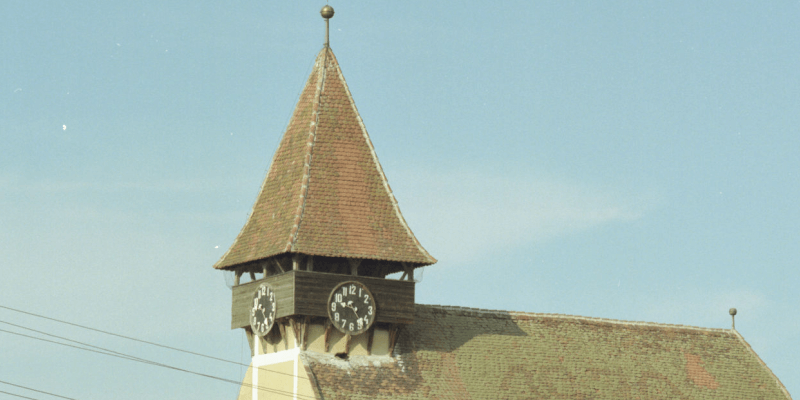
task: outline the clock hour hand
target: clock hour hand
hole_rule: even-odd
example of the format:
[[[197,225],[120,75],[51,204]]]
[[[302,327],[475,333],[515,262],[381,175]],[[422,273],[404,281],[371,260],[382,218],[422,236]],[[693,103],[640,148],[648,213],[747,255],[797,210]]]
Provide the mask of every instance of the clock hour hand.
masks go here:
[[[352,309],[357,318],[359,318],[359,316],[357,312],[358,308],[353,306],[353,301],[348,301],[346,307]]]

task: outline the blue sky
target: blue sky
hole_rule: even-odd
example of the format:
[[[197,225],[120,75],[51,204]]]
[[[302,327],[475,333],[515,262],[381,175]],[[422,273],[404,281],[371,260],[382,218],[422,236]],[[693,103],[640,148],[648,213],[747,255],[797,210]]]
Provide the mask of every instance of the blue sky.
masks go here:
[[[407,2],[382,5],[365,2],[330,3],[337,12],[331,23],[331,43],[407,222],[439,263],[426,269],[417,288],[417,302],[729,328],[728,307],[738,307],[737,329],[795,396],[800,392],[798,298],[800,129],[799,2],[756,4],[730,1],[653,3],[607,2]],[[248,362],[241,331],[229,331],[230,295],[222,273],[211,269],[242,227],[324,37],[321,3],[309,2],[76,2],[66,3],[6,0],[0,8],[0,259],[3,270],[0,304],[219,357]],[[235,398],[235,385],[0,333],[0,376],[11,382],[80,399],[126,399]],[[243,368],[166,352],[0,310],[0,319],[237,381]]]

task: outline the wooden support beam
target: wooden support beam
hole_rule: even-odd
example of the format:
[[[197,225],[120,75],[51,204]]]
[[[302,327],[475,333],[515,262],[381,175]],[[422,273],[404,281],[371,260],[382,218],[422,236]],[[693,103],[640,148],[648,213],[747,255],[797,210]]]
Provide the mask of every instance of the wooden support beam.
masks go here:
[[[390,331],[389,355],[393,354],[394,350],[401,326],[397,324],[392,324]]]
[[[358,269],[361,263],[362,259],[347,258],[348,261],[350,265],[350,275],[357,276],[358,276]]]
[[[332,325],[329,319],[326,319],[325,325],[324,342],[324,351],[327,353],[329,350],[329,344],[330,334],[332,329]]]
[[[299,270],[299,266],[301,262],[302,255],[297,253],[292,255],[292,270]]]
[[[368,335],[367,349],[368,355],[372,355],[372,348],[374,335],[375,325],[371,326],[367,333]]]
[[[279,332],[280,332],[282,340],[283,340],[286,344],[287,350],[288,348],[288,341],[286,335],[286,328],[284,323],[283,321],[280,323],[278,323]]]
[[[408,279],[406,280],[413,281],[414,279],[414,270],[413,266],[408,263],[404,262],[402,264],[404,270],[404,274],[403,275]]]
[[[301,339],[301,328],[300,323],[297,319],[293,318],[289,318],[289,322],[293,332],[294,333],[295,343],[297,343],[297,341]]]
[[[303,328],[302,330],[303,332],[301,344],[301,349],[305,351],[307,349],[308,341],[308,331],[310,330],[310,326],[311,318],[307,316],[304,319]]]
[[[238,286],[240,284],[240,280],[242,273],[242,271],[241,270],[237,270],[233,273],[235,273],[234,282],[234,286]]]
[[[263,277],[265,278],[269,275],[268,270],[268,261],[267,263],[266,261],[262,263],[262,269]]]
[[[275,264],[282,273],[286,271],[285,270],[281,264],[276,257],[272,259],[273,260]]]
[[[310,255],[307,257],[306,270],[309,271],[313,271],[314,269],[314,257]]]
[[[251,278],[252,281],[255,281],[256,279],[255,273],[254,271],[250,271],[249,274]]]
[[[351,342],[352,337],[348,332],[345,337],[345,354],[349,355]]]
[[[253,335],[253,334],[250,328],[248,327],[249,328],[245,328],[246,338],[247,336],[248,343],[250,346],[251,352],[251,356],[252,358],[255,354],[255,349],[254,345],[258,344],[253,340],[254,336],[257,340],[257,336]]]

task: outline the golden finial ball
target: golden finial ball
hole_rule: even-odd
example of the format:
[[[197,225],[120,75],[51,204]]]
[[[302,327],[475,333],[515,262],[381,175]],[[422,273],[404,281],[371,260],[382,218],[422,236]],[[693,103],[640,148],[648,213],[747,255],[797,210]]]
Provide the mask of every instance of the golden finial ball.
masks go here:
[[[334,14],[334,8],[329,5],[325,5],[321,10],[320,12],[323,18],[328,19],[332,18]]]
[[[729,310],[729,314],[733,316],[734,316],[738,313],[737,312],[736,308],[732,308]]]

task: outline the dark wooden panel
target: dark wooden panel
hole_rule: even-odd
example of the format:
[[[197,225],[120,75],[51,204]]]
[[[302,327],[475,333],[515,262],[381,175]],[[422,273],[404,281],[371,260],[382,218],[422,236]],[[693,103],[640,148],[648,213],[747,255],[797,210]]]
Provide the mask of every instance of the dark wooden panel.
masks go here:
[[[231,325],[233,329],[249,325],[248,312],[249,306],[252,302],[253,294],[257,286],[257,282],[251,282],[232,287],[232,318]]]
[[[373,294],[378,308],[376,322],[413,324],[415,287],[414,282],[305,271],[291,271],[233,287],[232,318],[232,329],[249,326],[249,310],[253,294],[260,282],[268,281],[275,291],[278,303],[277,318],[293,315],[327,317],[327,300],[334,287],[340,283],[348,281],[358,281],[366,285]]]
[[[249,326],[249,313],[254,293],[258,286],[262,282],[268,282],[272,287],[276,295],[277,306],[276,319],[294,314],[294,276],[290,273],[283,273],[285,274],[275,275],[259,280],[232,287],[232,318],[231,325],[232,329],[240,328]]]
[[[327,301],[330,293],[338,283],[349,281],[358,281],[366,285],[374,295],[378,311],[376,321],[391,323],[413,323],[414,305],[414,283],[407,281],[389,280],[378,278],[300,271],[292,271],[296,274],[295,283],[295,314],[302,315],[327,317]]]

